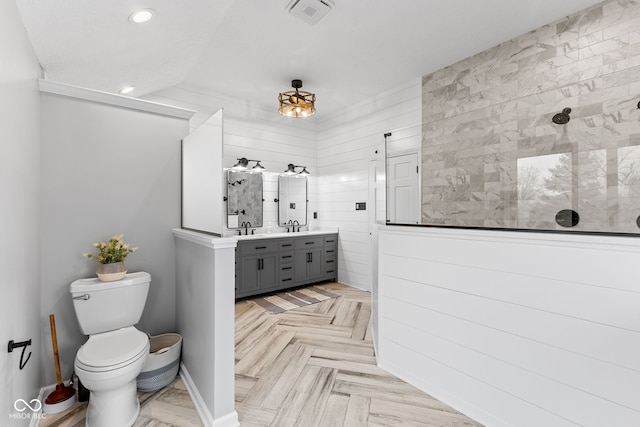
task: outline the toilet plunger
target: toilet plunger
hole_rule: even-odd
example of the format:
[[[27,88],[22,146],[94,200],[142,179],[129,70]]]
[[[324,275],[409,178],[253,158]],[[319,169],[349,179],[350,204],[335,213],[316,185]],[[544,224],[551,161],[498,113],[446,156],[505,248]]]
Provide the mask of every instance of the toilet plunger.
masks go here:
[[[45,401],[45,408],[50,408],[46,413],[53,413],[61,411],[71,406],[75,400],[75,389],[71,386],[65,386],[62,381],[61,374],[56,331],[54,315],[52,313],[49,317],[50,321],[52,340],[57,382],[55,390],[49,394]],[[72,398],[74,398],[72,402],[67,402]]]

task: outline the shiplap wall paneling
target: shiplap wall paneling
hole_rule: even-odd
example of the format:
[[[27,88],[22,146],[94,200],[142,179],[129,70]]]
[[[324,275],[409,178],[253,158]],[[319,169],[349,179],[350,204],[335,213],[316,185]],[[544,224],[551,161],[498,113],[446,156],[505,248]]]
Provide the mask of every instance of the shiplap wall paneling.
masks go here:
[[[376,152],[384,143],[384,134],[394,129],[405,129],[420,123],[421,111],[421,81],[415,81],[383,94],[343,113],[334,115],[318,123],[318,167],[320,174],[318,181],[318,197],[319,225],[339,228],[339,281],[363,289],[371,290],[372,252],[369,230],[369,216],[367,211],[355,211],[355,202],[368,202],[367,209],[375,209],[369,204],[370,162],[376,160]]]
[[[490,425],[551,426],[638,426],[640,422],[640,291],[635,282],[634,266],[640,261],[640,242],[627,238],[600,236],[535,235],[489,231],[426,229],[389,227],[381,232],[380,313],[380,365],[480,421]]]

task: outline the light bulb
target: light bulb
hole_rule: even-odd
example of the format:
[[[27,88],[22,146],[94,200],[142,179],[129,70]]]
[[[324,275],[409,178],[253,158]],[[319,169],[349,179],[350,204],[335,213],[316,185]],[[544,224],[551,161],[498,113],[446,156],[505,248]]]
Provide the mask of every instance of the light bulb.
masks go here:
[[[128,94],[134,91],[135,90],[135,86],[126,86],[119,90],[119,93],[125,95],[123,94]]]
[[[129,17],[130,22],[138,24],[143,23],[148,21],[152,18],[154,13],[152,9],[143,9],[132,13]]]

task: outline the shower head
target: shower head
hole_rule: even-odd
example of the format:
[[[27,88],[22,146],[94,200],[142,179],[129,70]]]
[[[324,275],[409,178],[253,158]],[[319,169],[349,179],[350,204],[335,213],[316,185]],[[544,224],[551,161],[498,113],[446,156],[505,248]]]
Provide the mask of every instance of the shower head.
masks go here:
[[[559,125],[563,125],[569,122],[570,118],[569,114],[572,112],[571,108],[564,108],[561,113],[555,114],[552,119],[552,122]]]

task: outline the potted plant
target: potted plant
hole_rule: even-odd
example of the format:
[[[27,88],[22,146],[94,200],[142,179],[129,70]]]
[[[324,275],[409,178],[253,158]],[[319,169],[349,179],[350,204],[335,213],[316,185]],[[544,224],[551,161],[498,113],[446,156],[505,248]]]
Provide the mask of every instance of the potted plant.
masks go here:
[[[96,254],[84,253],[87,258],[94,258],[98,263],[96,270],[99,280],[107,282],[119,280],[125,277],[127,270],[124,262],[128,255],[136,251],[138,247],[130,248],[130,244],[123,242],[123,233],[112,237],[108,242],[100,242],[92,244],[98,251]]]

